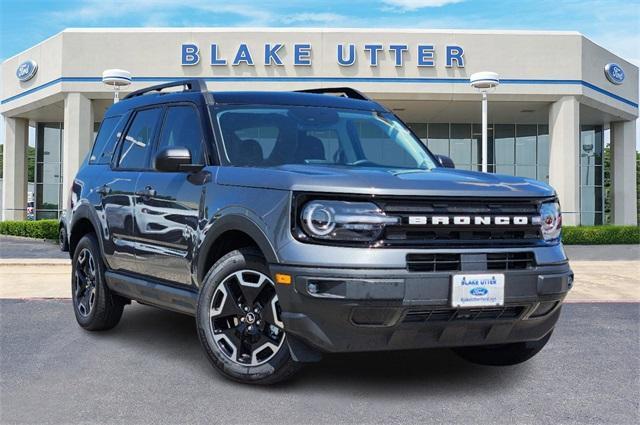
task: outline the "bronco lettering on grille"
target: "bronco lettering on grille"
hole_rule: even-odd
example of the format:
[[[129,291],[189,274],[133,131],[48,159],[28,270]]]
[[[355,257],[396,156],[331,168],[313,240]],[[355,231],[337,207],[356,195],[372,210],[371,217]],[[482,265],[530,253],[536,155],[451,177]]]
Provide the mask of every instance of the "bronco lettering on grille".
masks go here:
[[[530,222],[529,217],[525,216],[450,216],[432,216],[408,216],[408,224],[413,225],[451,225],[449,224],[458,225],[528,225]]]

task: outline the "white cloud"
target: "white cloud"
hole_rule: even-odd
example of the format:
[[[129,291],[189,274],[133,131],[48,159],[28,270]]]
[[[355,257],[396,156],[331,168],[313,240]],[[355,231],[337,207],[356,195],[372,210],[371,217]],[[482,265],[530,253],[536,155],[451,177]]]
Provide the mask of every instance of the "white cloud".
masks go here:
[[[434,8],[462,2],[463,0],[382,0],[388,7],[388,9],[392,10],[396,8],[400,9],[400,11],[412,11],[425,8]]]
[[[238,3],[234,4],[209,0],[191,0],[186,4],[181,3],[174,0],[137,0],[132,2],[128,0],[86,0],[81,7],[71,13],[67,10],[52,12],[51,17],[63,26],[72,25],[77,22],[96,24],[115,18],[126,16],[138,16],[142,18],[139,25],[145,26],[165,26],[172,22],[171,16],[182,16],[186,10],[192,12],[194,19],[203,20],[206,16],[217,15],[234,15],[244,18],[243,25],[252,26],[265,26],[274,20],[273,15],[268,11],[257,6]],[[190,21],[183,24],[189,25]]]
[[[341,22],[345,21],[346,17],[337,14],[331,13],[301,13],[297,14],[287,15],[280,19],[282,23],[289,24],[302,24],[307,23],[318,24],[316,23],[330,24],[334,25]]]

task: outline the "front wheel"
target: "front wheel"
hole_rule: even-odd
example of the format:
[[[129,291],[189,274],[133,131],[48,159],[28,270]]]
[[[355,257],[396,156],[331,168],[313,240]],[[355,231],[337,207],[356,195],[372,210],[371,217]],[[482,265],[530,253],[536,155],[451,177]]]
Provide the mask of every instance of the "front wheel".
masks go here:
[[[301,367],[291,358],[283,323],[280,317],[281,313],[277,295],[265,260],[258,251],[251,249],[239,249],[231,252],[220,259],[212,268],[205,278],[199,299],[197,311],[197,327],[200,341],[211,363],[226,377],[243,383],[264,384],[272,384],[289,378]]]
[[[85,329],[94,331],[110,329],[117,325],[122,315],[126,300],[110,291],[106,284],[104,274],[104,268],[98,242],[93,234],[86,234],[79,242],[75,250],[72,262],[72,282],[71,286],[74,311],[78,324]]]
[[[497,366],[506,366],[518,364],[527,361],[541,351],[551,337],[552,331],[551,331],[541,339],[537,341],[531,341],[505,344],[488,346],[466,347],[454,348],[453,351],[464,359],[472,363],[484,365]]]

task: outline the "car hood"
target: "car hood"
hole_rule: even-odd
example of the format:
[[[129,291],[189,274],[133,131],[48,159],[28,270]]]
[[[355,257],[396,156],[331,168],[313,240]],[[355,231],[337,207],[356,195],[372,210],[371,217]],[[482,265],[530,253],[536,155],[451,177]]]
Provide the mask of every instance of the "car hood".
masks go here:
[[[222,167],[218,169],[216,180],[218,184],[294,191],[386,195],[419,196],[504,197],[546,197],[555,195],[553,188],[542,182],[526,178],[445,168],[435,168],[431,170],[400,170],[376,168],[318,165],[285,165],[274,167],[263,168],[241,167]]]

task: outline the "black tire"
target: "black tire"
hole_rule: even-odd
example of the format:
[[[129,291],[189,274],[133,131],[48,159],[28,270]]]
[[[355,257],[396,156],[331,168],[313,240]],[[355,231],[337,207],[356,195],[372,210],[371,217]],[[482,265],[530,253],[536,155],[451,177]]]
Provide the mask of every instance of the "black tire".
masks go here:
[[[527,361],[541,351],[547,343],[552,335],[552,330],[541,339],[537,341],[520,342],[500,345],[454,348],[453,351],[458,355],[469,362],[482,365],[497,366],[506,366],[515,365]]]
[[[117,325],[122,315],[126,300],[110,291],[106,284],[104,276],[104,266],[98,243],[94,234],[87,234],[81,238],[74,252],[72,263],[72,280],[71,285],[73,306],[76,319],[79,325],[85,329],[92,331],[97,331],[110,329]],[[92,267],[94,271],[92,277],[90,272]],[[92,263],[93,267],[88,264]]]
[[[259,251],[245,248],[230,252],[217,261],[205,277],[199,297],[196,320],[199,339],[212,365],[224,376],[237,382],[255,384],[272,384],[291,378],[302,366],[293,360],[290,353],[282,323],[279,319],[279,306],[266,261]],[[244,280],[256,275],[256,289],[247,289],[249,284]],[[251,320],[248,315],[258,310]],[[271,341],[275,349],[267,346]],[[261,276],[265,276],[269,281],[264,281]],[[257,358],[261,353],[264,359]]]
[[[67,233],[65,225],[61,225],[59,231],[59,246],[61,251],[65,252],[69,251],[69,246]]]

